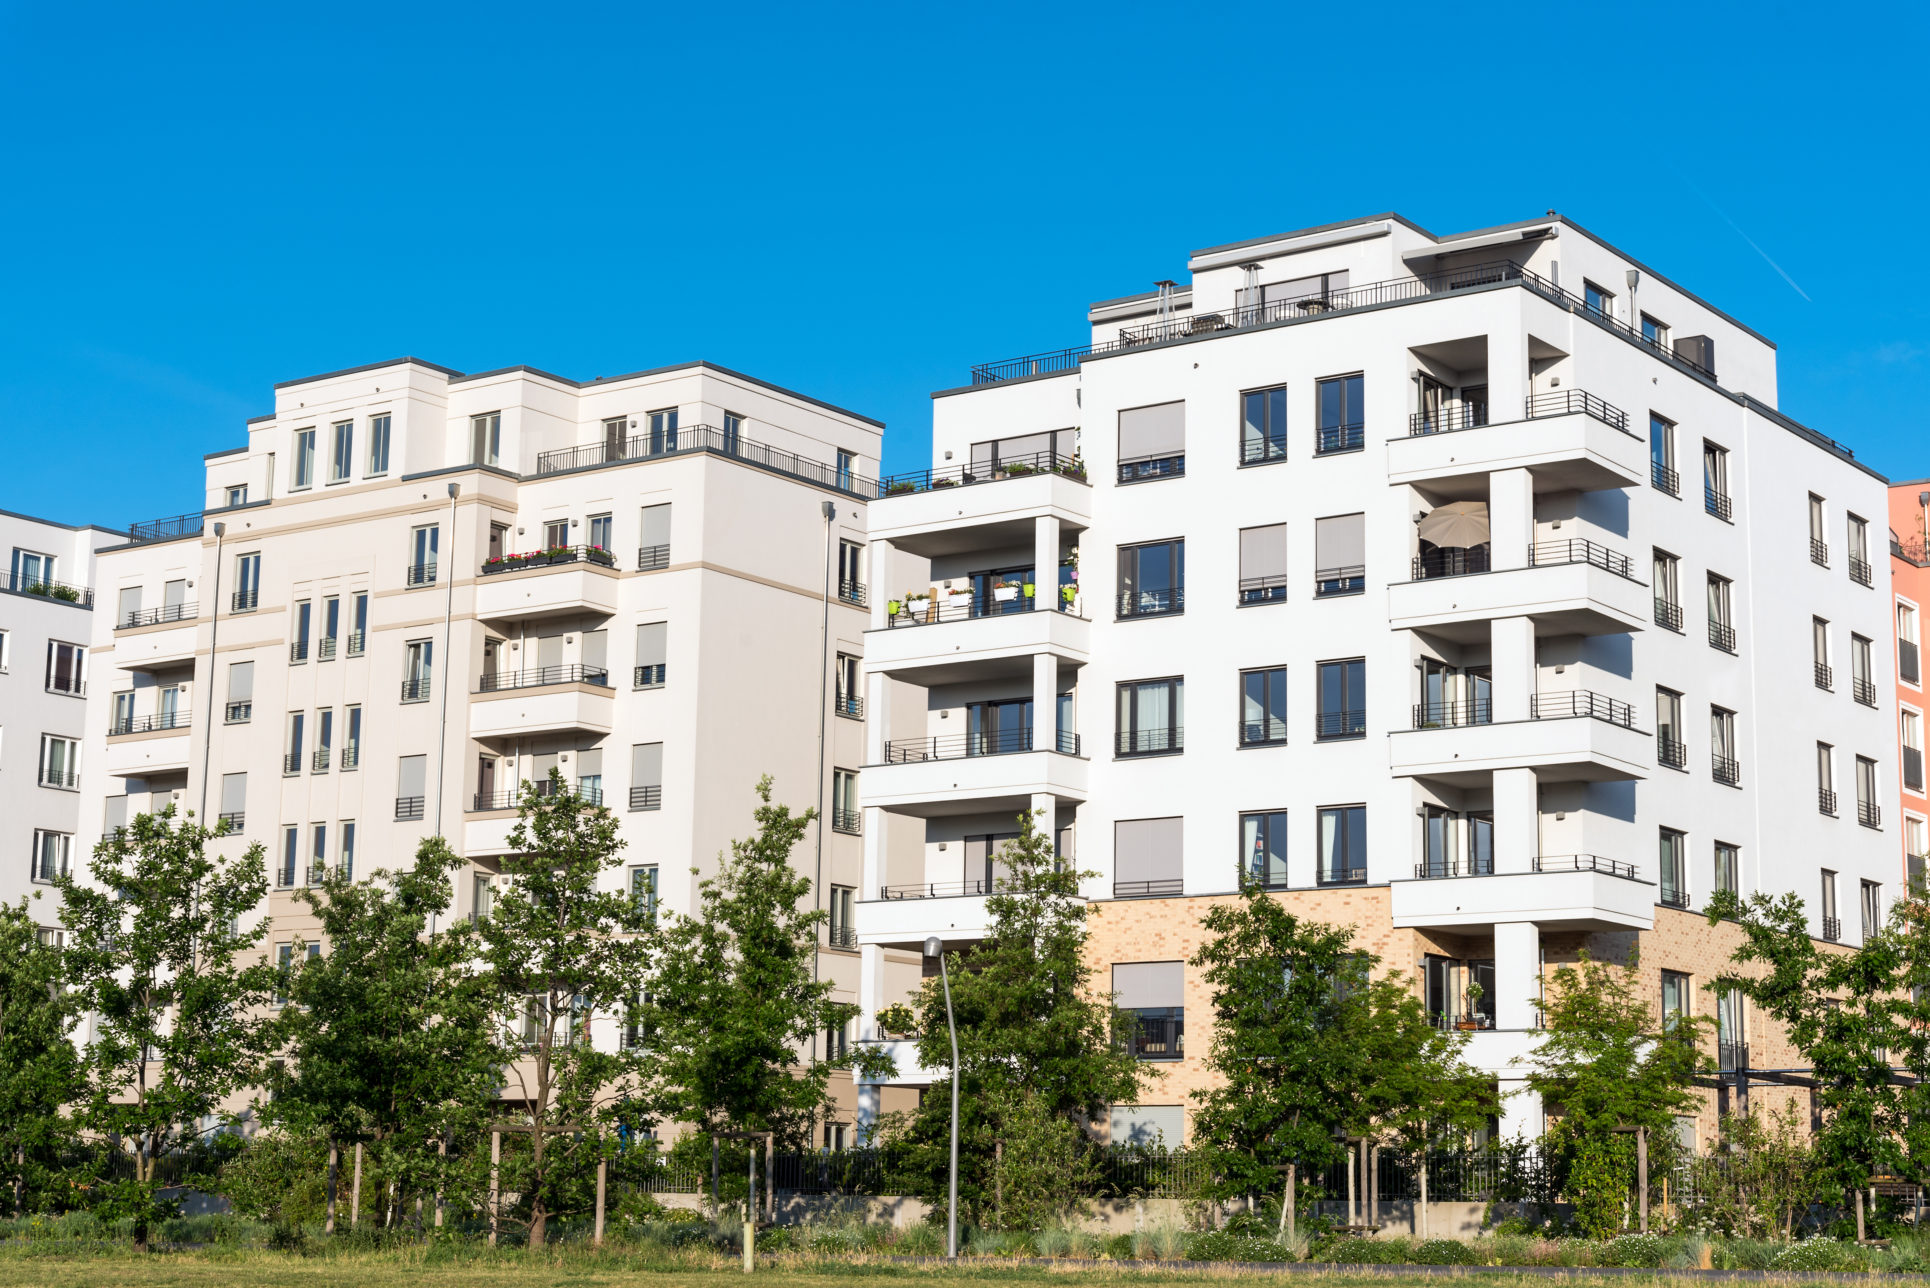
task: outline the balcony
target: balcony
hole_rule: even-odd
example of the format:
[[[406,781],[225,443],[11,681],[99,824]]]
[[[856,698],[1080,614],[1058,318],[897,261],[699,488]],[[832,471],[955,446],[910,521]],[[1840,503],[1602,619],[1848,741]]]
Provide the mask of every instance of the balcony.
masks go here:
[[[1709,644],[1714,648],[1732,654],[1737,654],[1737,637],[1734,628],[1727,623],[1711,620],[1708,624]]]
[[[191,720],[191,712],[178,709],[145,716],[130,716],[110,724],[109,737],[115,737],[189,728]]]
[[[1712,756],[1712,778],[1716,783],[1737,788],[1740,784],[1740,766],[1736,759],[1716,754]]]
[[[1628,430],[1626,412],[1581,389],[1536,394],[1525,401],[1523,420],[1491,422],[1479,408],[1474,416],[1459,407],[1437,417],[1415,412],[1410,417],[1408,436],[1388,442],[1389,483],[1422,485],[1442,501],[1487,499],[1490,473],[1517,468],[1532,469],[1536,491],[1585,491],[1636,486],[1646,479],[1646,445]]]
[[[1528,566],[1492,571],[1485,548],[1435,550],[1414,559],[1414,580],[1388,586],[1390,625],[1396,629],[1425,630],[1460,643],[1486,643],[1494,618],[1527,617],[1533,620],[1538,636],[1630,634],[1647,626],[1655,602],[1647,587],[1636,581],[1628,557],[1584,538],[1535,544],[1528,552]]]
[[[116,626],[116,630],[128,630],[193,620],[197,617],[198,609],[196,603],[186,602],[165,605],[148,609],[138,609],[125,614]]]
[[[608,687],[608,673],[605,668],[576,664],[547,666],[517,671],[486,673],[479,678],[477,693],[492,693],[570,683],[581,683]]]
[[[638,548],[637,571],[661,571],[669,568],[670,558],[670,546],[667,542]]]
[[[833,711],[835,715],[854,720],[862,720],[864,716],[864,699],[859,696],[839,692],[833,696]]]
[[[1652,753],[1647,734],[1634,728],[1631,708],[1625,703],[1587,691],[1534,695],[1530,720],[1480,723],[1395,731],[1389,735],[1390,767],[1397,776],[1430,778],[1459,787],[1487,786],[1490,774],[1499,769],[1532,768],[1541,782],[1630,780],[1647,778]]]
[[[1865,706],[1873,707],[1877,706],[1875,686],[1871,680],[1864,678],[1853,678],[1852,687],[1854,701]]]
[[[1853,555],[1849,558],[1849,573],[1852,580],[1861,585],[1867,587],[1873,587],[1873,570],[1870,562],[1866,559]]]
[[[480,678],[478,691],[470,696],[469,733],[473,738],[512,737],[547,732],[608,733],[612,727],[614,691],[603,668],[572,665],[534,668],[526,671],[493,673]]]
[[[971,594],[940,595],[935,599],[889,601],[885,630],[871,630],[866,639],[865,662],[870,671],[889,673],[906,682],[923,685],[966,679],[1010,678],[1030,674],[1030,659],[1040,653],[1054,654],[1064,666],[1076,667],[1087,661],[1090,645],[1090,623],[1076,612],[1077,600],[1030,597],[1017,590],[1004,600]]]
[[[1833,687],[1833,669],[1825,664],[1818,662],[1813,664],[1814,679],[1815,687],[1827,691],[1831,691]]]
[[[1391,882],[1392,923],[1398,928],[1435,928],[1452,930],[1490,926],[1499,921],[1531,920],[1549,928],[1602,930],[1653,927],[1655,886],[1641,880],[1635,865],[1596,854],[1533,856],[1529,871],[1441,871],[1424,864],[1417,867],[1415,879]]]
[[[842,468],[816,461],[742,437],[738,431],[700,424],[679,426],[670,432],[638,435],[616,442],[602,441],[540,453],[536,462],[535,477],[573,471],[700,454],[719,456],[867,500],[880,496],[878,482]]]
[[[407,566],[405,573],[405,586],[413,588],[435,585],[437,578],[437,564],[433,560]]]
[[[886,764],[900,764],[971,757],[1015,754],[1034,750],[1033,730],[1028,728],[920,739],[886,741],[885,750]],[[1078,734],[1060,729],[1056,734],[1056,750],[1062,754],[1076,756],[1080,754]]]
[[[395,798],[394,821],[418,821],[424,818],[425,798],[419,795],[399,797]]]
[[[1712,487],[1705,486],[1705,512],[1726,522],[1732,521],[1732,502],[1729,495]]]
[[[235,613],[252,612],[259,606],[259,588],[249,588],[235,591],[231,593],[231,612]]]
[[[838,580],[837,595],[840,602],[857,607],[865,607],[868,602],[866,586],[862,582],[842,578]]]
[[[967,734],[886,742],[883,761],[866,773],[866,804],[926,818],[971,812],[1014,813],[1030,807],[1033,795],[1050,794],[1067,804],[1085,800],[1088,769],[1078,735],[1068,729],[1036,738],[1029,728],[986,734]]]
[[[833,809],[831,822],[834,831],[848,835],[862,835],[862,812],[858,810]]]
[[[547,779],[525,779],[533,797],[546,798],[571,793],[591,805],[603,805],[603,792],[600,778],[578,779],[573,787],[561,792]],[[470,814],[519,810],[522,792],[519,786],[510,788],[476,793],[471,797]]]
[[[1861,825],[1874,829],[1881,829],[1881,807],[1872,801],[1858,800],[1858,820]]]
[[[426,701],[430,698],[432,690],[432,681],[428,676],[403,680],[400,686],[400,701],[405,703]]]
[[[614,614],[617,608],[618,580],[614,556],[598,546],[570,546],[520,555],[501,556],[482,565],[476,593],[478,615],[486,619],[533,618],[583,612]]]
[[[667,671],[667,663],[656,663],[637,666],[633,670],[633,688],[640,689],[661,688],[665,683]]]
[[[1416,865],[1414,873],[1416,879],[1444,879],[1463,876],[1493,876],[1494,870],[1491,856],[1454,859],[1433,858]]]
[[[91,588],[79,587],[55,581],[0,572],[0,591],[38,598],[75,607],[91,609],[94,602],[94,592]]]
[[[1837,794],[1834,790],[1826,788],[1818,788],[1818,807],[1821,814],[1835,817],[1838,810],[1838,801]]]
[[[894,884],[882,887],[877,900],[864,902],[856,919],[859,943],[917,949],[930,934],[951,942],[982,940],[991,923],[986,901],[993,889],[990,881],[980,878],[949,882]]]
[[[1679,476],[1676,471],[1658,461],[1650,460],[1650,477],[1652,486],[1672,496],[1680,496]]]
[[[1813,563],[1826,569],[1829,565],[1829,547],[1827,542],[1813,536],[1809,541],[1810,556]]]
[[[110,776],[123,777],[187,771],[190,766],[191,750],[191,712],[178,710],[132,718],[112,727],[106,745],[106,769]]]
[[[198,652],[198,624],[192,615],[193,605],[186,605],[188,616],[137,627],[117,628],[111,652],[106,654],[115,669],[123,671],[156,671],[178,666],[185,667],[193,664]]]
[[[652,811],[661,809],[662,799],[661,783],[648,785],[634,785],[628,791],[628,808],[632,811]]]
[[[1656,737],[1657,753],[1657,761],[1659,765],[1680,770],[1687,767],[1687,752],[1686,743],[1664,734],[1658,733]]]

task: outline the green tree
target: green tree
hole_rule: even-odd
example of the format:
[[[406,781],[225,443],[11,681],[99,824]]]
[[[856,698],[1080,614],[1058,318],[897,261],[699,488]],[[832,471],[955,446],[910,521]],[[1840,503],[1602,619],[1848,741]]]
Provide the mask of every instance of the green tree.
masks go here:
[[[173,1209],[159,1200],[158,1162],[234,1094],[256,1082],[269,1039],[265,1009],[274,972],[257,954],[270,929],[265,917],[246,927],[267,893],[266,855],[258,842],[228,861],[206,853],[214,833],[169,808],[157,815],[141,815],[103,839],[89,862],[90,883],[66,876],[58,882],[67,932],[66,969],[78,1005],[92,1014],[92,1037],[82,1050],[83,1091],[78,1107],[81,1124],[130,1155],[132,1179],[97,1186],[98,1209],[104,1217],[132,1217],[137,1248],[146,1249],[152,1224]]]
[[[1873,1172],[1901,1170],[1907,1130],[1899,1087],[1892,1079],[1889,1050],[1893,1044],[1909,1048],[1914,1038],[1896,1022],[1907,1013],[1898,986],[1921,968],[1904,968],[1903,945],[1916,941],[1908,934],[1874,933],[1857,949],[1824,951],[1810,935],[1803,901],[1792,893],[1775,898],[1759,893],[1745,900],[1724,891],[1713,898],[1707,910],[1711,925],[1724,918],[1738,922],[1744,937],[1731,959],[1740,969],[1722,973],[1711,984],[1716,990],[1736,990],[1781,1027],[1811,1074],[1821,1125],[1814,1142],[1817,1172],[1841,1192],[1854,1193],[1859,1238],[1864,1235],[1862,1195]]]
[[[473,926],[445,921],[453,899],[452,874],[466,866],[440,837],[421,842],[413,866],[395,874],[379,870],[360,883],[350,883],[334,868],[322,885],[298,892],[319,920],[324,952],[311,959],[298,949],[283,988],[290,1004],[281,1012],[276,1035],[287,1061],[271,1067],[266,1117],[337,1147],[360,1143],[372,1148],[380,1171],[403,1193],[447,1192],[454,1176],[446,1146],[475,1140],[504,1064],[490,1022],[494,1014],[488,981],[472,968],[477,939]]]
[[[1814,1164],[1808,1123],[1792,1102],[1784,1101],[1778,1112],[1732,1112],[1721,1119],[1719,1149],[1691,1163],[1698,1201],[1694,1215],[1699,1225],[1731,1238],[1791,1238],[1796,1217],[1812,1204],[1832,1197],[1828,1181],[1819,1178]]]
[[[16,904],[0,904],[0,1165],[9,1179],[15,1218],[23,1216],[29,1204],[41,1202],[58,1167],[60,1151],[72,1138],[65,1109],[80,1092],[78,1053],[69,1036],[76,1014],[72,996],[65,990],[60,951],[50,943],[43,943],[27,898]]]
[[[701,880],[696,916],[666,914],[649,1015],[667,1114],[700,1130],[770,1131],[792,1146],[808,1145],[814,1122],[829,1108],[828,1077],[836,1067],[882,1068],[877,1051],[861,1051],[837,1060],[825,1049],[827,1030],[842,1033],[858,1008],[832,999],[833,982],[816,977],[816,958],[826,914],[810,907],[811,880],[792,865],[792,856],[817,814],[814,809],[798,814],[772,800],[772,779],[759,780],[754,834],[734,842],[714,877]]]
[[[960,1220],[992,1225],[999,1217],[998,1163],[1003,1152],[1013,1172],[1057,1177],[1062,1212],[1076,1205],[1074,1189],[1093,1161],[1089,1129],[1114,1104],[1136,1104],[1154,1072],[1132,1054],[1137,1018],[1119,1010],[1094,980],[1085,952],[1093,910],[1078,895],[1079,874],[1059,862],[1052,836],[1030,814],[1020,815],[1020,834],[998,850],[1006,874],[987,899],[988,933],[972,952],[948,957],[960,1066]],[[941,979],[927,978],[916,1000],[920,1062],[936,1076],[918,1111],[891,1134],[893,1149],[928,1199],[941,1199],[948,1187],[951,1051]]]
[[[547,785],[524,782],[519,799],[520,818],[508,839],[516,854],[503,862],[506,876],[478,930],[499,1059],[506,1068],[504,1098],[519,1108],[528,1145],[509,1154],[503,1188],[522,1195],[516,1220],[526,1224],[530,1248],[543,1246],[550,1218],[572,1211],[580,1201],[582,1174],[608,1145],[608,1127],[641,1096],[647,1072],[644,1049],[626,1040],[605,1051],[590,1041],[593,1016],[629,1018],[649,965],[651,920],[647,908],[628,892],[604,888],[604,875],[619,867],[621,842],[612,813],[572,791],[553,768]]]
[[[1886,934],[1889,950],[1896,954],[1897,968],[1892,989],[1883,1010],[1890,1058],[1911,1077],[1896,1089],[1895,1135],[1902,1157],[1903,1173],[1921,1184],[1930,1183],[1930,904],[1920,883],[1913,883],[1891,906]]]
[[[1646,1128],[1652,1171],[1666,1160],[1674,1143],[1673,1118],[1699,1104],[1689,1084],[1703,1062],[1697,1051],[1697,1033],[1708,1019],[1681,1015],[1665,1024],[1641,994],[1639,974],[1632,959],[1625,967],[1597,961],[1583,953],[1576,964],[1560,966],[1551,978],[1545,998],[1537,1000],[1546,1033],[1533,1053],[1527,1081],[1553,1118],[1541,1141],[1545,1157],[1554,1165],[1560,1189],[1575,1206],[1577,1220],[1589,1234],[1603,1238],[1622,1227],[1636,1170],[1636,1143],[1629,1129]]]

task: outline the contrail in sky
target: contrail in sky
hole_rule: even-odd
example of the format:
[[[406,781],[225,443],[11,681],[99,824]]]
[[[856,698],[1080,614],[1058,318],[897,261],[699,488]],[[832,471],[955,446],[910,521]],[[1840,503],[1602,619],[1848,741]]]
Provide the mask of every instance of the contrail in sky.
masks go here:
[[[1814,302],[1794,279],[1784,270],[1719,207],[1707,195],[1685,178],[1684,183],[1694,191],[1760,256],[1807,302]]]

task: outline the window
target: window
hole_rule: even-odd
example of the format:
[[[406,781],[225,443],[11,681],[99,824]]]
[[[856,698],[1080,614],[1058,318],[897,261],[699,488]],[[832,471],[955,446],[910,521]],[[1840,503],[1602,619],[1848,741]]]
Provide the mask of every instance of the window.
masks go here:
[[[1118,551],[1118,616],[1123,619],[1181,612],[1184,607],[1184,539],[1178,539],[1133,546],[1121,546]]]
[[[78,763],[80,744],[78,740],[60,736],[43,734],[41,738],[39,769],[39,782],[41,786],[67,790],[79,790]]]
[[[1900,744],[1902,756],[1902,774],[1903,784],[1906,789],[1918,794],[1923,794],[1925,785],[1922,743],[1922,716],[1916,711],[1904,708],[1900,713]]]
[[[295,431],[293,441],[292,480],[291,489],[296,490],[311,488],[314,482],[316,445],[316,430],[311,427]]]
[[[643,507],[641,511],[641,534],[638,567],[640,571],[660,570],[668,567],[671,537],[671,505],[667,503]]]
[[[1728,483],[1728,453],[1726,449],[1705,440],[1703,446],[1703,464],[1706,512],[1728,522],[1733,515]]]
[[[632,780],[629,796],[629,809],[634,810],[655,810],[661,808],[663,743],[635,744],[632,749]]]
[[[613,548],[613,516],[607,513],[588,516],[588,545],[594,549],[607,551]]]
[[[279,889],[293,888],[295,884],[300,845],[300,830],[298,826],[284,826],[279,862],[274,874],[274,886]]]
[[[12,557],[12,588],[21,591],[33,591],[38,587],[56,583],[56,561],[54,556],[16,548]]]
[[[1364,446],[1364,409],[1363,376],[1359,373],[1316,381],[1316,455],[1358,450]]]
[[[1667,325],[1643,312],[1641,316],[1641,329],[1643,340],[1652,346],[1667,352],[1669,348],[1669,329]]]
[[[1270,889],[1285,889],[1288,885],[1287,854],[1288,850],[1287,811],[1241,813],[1241,875],[1243,880]]]
[[[231,607],[234,612],[251,611],[258,606],[260,587],[260,553],[250,553],[237,556],[235,567],[235,588],[232,594]]]
[[[47,691],[72,696],[84,696],[87,667],[86,651],[82,645],[49,639],[44,687]]]
[[[1920,685],[1920,665],[1917,612],[1913,605],[1898,602],[1896,615],[1897,625],[1896,635],[1898,651],[1898,674],[1902,681],[1911,685]]]
[[[1851,639],[1852,655],[1852,679],[1853,697],[1856,702],[1871,706],[1876,706],[1875,688],[1872,676],[1872,647],[1870,639],[1852,633]]]
[[[121,588],[119,592],[116,619],[116,627],[129,627],[143,624],[140,619],[143,588],[138,585]]]
[[[33,883],[52,883],[70,875],[72,836],[67,833],[36,829],[33,835],[30,878]]]
[[[667,663],[667,622],[650,622],[638,624],[636,638],[636,654],[633,682],[635,688],[659,688],[665,683]]]
[[[1679,633],[1683,630],[1683,618],[1679,581],[1679,558],[1658,549],[1652,552],[1652,589],[1654,600],[1654,619],[1656,623]]]
[[[1739,876],[1739,849],[1733,844],[1717,841],[1714,845],[1714,868],[1712,889],[1716,892],[1740,893]]]
[[[398,762],[397,795],[395,817],[397,821],[421,820],[424,815],[424,799],[426,788],[426,754],[399,756]]]
[[[1826,690],[1832,689],[1833,671],[1829,663],[1830,656],[1828,631],[1829,623],[1819,617],[1812,617],[1812,630],[1813,675],[1816,687]]]
[[[1318,811],[1319,864],[1316,878],[1321,885],[1364,883],[1367,877],[1366,830],[1366,809],[1364,804],[1323,808]]]
[[[836,486],[848,490],[852,489],[855,466],[856,454],[844,449],[837,449],[835,458],[836,464]]]
[[[124,734],[132,732],[135,719],[133,690],[117,692],[113,696],[113,706],[110,727],[110,734]]]
[[[247,774],[243,772],[223,774],[221,782],[220,811],[217,822],[226,825],[231,832],[239,832],[245,825],[246,794]]]
[[[1829,560],[1829,550],[1826,538],[1825,501],[1812,492],[1808,497],[1809,542],[1811,559],[1816,565],[1827,567]]]
[[[350,633],[347,643],[347,654],[352,657],[361,655],[365,651],[367,638],[369,597],[366,592],[359,592],[353,595]]]
[[[10,668],[10,632],[4,629],[0,629],[0,673],[4,673]]]
[[[648,412],[649,436],[649,451],[651,455],[674,453],[678,448],[678,410],[674,408]]]
[[[287,713],[285,728],[283,774],[288,775],[299,773],[301,768],[305,722],[305,713],[297,711]]]
[[[1658,764],[1680,769],[1686,766],[1686,750],[1681,693],[1658,686],[1656,696],[1657,726],[1656,731]]]
[[[659,869],[657,865],[642,865],[630,867],[629,892],[646,922],[654,924],[657,913],[659,893]]]
[[[1243,606],[1258,604],[1284,602],[1287,597],[1287,529],[1285,523],[1242,529],[1240,533],[1239,604]]]
[[[1241,673],[1242,715],[1240,730],[1240,746],[1247,747],[1284,744],[1287,740],[1286,667],[1247,670]]]
[[[316,657],[320,660],[331,660],[336,656],[338,635],[340,627],[340,600],[338,596],[328,596],[323,600],[321,614],[321,634],[317,642]]]
[[[501,443],[501,412],[471,416],[471,464],[495,466],[499,464]]]
[[[1672,1028],[1675,1024],[1693,1013],[1693,999],[1690,977],[1684,973],[1665,969],[1661,973],[1661,1013],[1664,1030]]]
[[[1675,451],[1675,423],[1651,412],[1651,480],[1654,487],[1671,495],[1679,495],[1679,479],[1674,467]]]
[[[326,772],[330,765],[334,731],[334,712],[332,708],[324,708],[317,711],[315,724],[316,744],[311,760],[311,769],[315,772]]]
[[[853,915],[856,891],[852,887],[833,885],[829,889],[829,904],[828,941],[830,946],[849,949],[858,947]]]
[[[726,411],[724,415],[723,432],[723,451],[728,454],[737,454],[740,448],[742,429],[746,417],[734,412]]]
[[[1731,786],[1738,786],[1740,773],[1736,755],[1737,749],[1734,713],[1724,708],[1711,706],[1712,774],[1716,782]]]
[[[299,600],[293,606],[291,625],[293,634],[290,644],[289,656],[291,663],[306,662],[309,652],[309,636],[312,618],[311,602],[307,600]]]
[[[1364,546],[1365,540],[1364,513],[1316,518],[1315,525],[1315,597],[1324,597],[1365,592]]]
[[[434,584],[437,578],[437,561],[439,542],[439,527],[435,525],[422,525],[412,528],[410,543],[410,558],[406,576],[406,584],[410,586],[421,586]]]
[[[627,431],[629,424],[628,417],[625,415],[612,418],[606,418],[602,421],[603,435],[603,461],[607,463],[622,460],[626,456]]]
[[[327,824],[318,823],[312,825],[311,831],[312,841],[308,866],[304,884],[309,885],[321,884],[325,876],[327,853]]]
[[[1185,403],[1181,401],[1124,410],[1118,413],[1118,482],[1125,483],[1181,476],[1185,473]]]
[[[1717,1035],[1719,1067],[1724,1071],[1733,1070],[1746,1063],[1748,1054],[1746,1044],[1744,999],[1739,991],[1731,989],[1720,992],[1717,997]]]
[[[232,724],[245,723],[251,719],[252,701],[253,661],[230,663],[227,701],[225,709],[225,721]]]
[[[1819,813],[1834,816],[1837,812],[1837,798],[1834,775],[1834,746],[1820,741],[1816,743],[1816,764]]]
[[[1848,562],[1851,579],[1867,587],[1873,585],[1873,572],[1869,558],[1868,537],[1868,523],[1860,517],[1852,514],[1847,516],[1848,528]]]
[[[1179,961],[1115,964],[1111,970],[1115,1006],[1134,1017],[1134,1027],[1129,1041],[1131,1053],[1140,1060],[1171,1061],[1183,1059],[1184,1003],[1184,963]]]
[[[1114,898],[1126,898],[1177,895],[1183,893],[1183,819],[1175,817],[1150,819],[1115,821]]]
[[[1881,883],[1865,880],[1860,883],[1859,909],[1861,916],[1861,936],[1866,941],[1878,934],[1882,928]]]
[[[845,602],[860,606],[865,604],[865,588],[861,566],[863,546],[859,543],[840,539],[838,557],[838,597]]]
[[[1731,581],[1711,572],[1707,578],[1707,598],[1709,641],[1711,646],[1732,654],[1737,651],[1736,633],[1733,627]]]
[[[1243,466],[1285,459],[1286,452],[1286,386],[1247,391],[1242,396],[1242,433],[1240,462]]]
[[[832,792],[832,820],[834,829],[839,832],[855,835],[862,831],[862,816],[859,803],[857,771],[834,768]]]
[[[430,696],[432,680],[433,640],[409,641],[405,646],[405,678],[402,686],[401,699],[406,702],[427,700]]]
[[[1820,923],[1821,938],[1834,943],[1840,939],[1840,925],[1837,902],[1837,873],[1824,868],[1820,873]]]
[[[1856,759],[1856,785],[1858,804],[1858,820],[1862,825],[1873,828],[1880,827],[1881,811],[1877,801],[1877,766],[1875,760],[1859,755]]]
[[[1365,659],[1352,659],[1318,663],[1318,707],[1316,715],[1316,738],[1321,741],[1365,736]]]
[[[1124,756],[1162,754],[1183,751],[1184,681],[1180,677],[1118,684],[1117,755]]]
[[[1687,836],[1673,829],[1663,828],[1659,830],[1658,861],[1660,900],[1665,906],[1684,908],[1689,907],[1689,897],[1686,885],[1685,852]]]
[[[340,766],[344,773],[359,768],[359,756],[362,733],[362,708],[359,704],[346,706],[344,713],[344,738]]]
[[[1585,309],[1603,319],[1613,320],[1616,296],[1584,278],[1584,295]]]
[[[330,467],[330,482],[340,482],[348,480],[352,475],[353,452],[353,421],[344,421],[332,425],[332,449]]]
[[[369,425],[369,448],[366,475],[371,476],[386,475],[389,466],[391,416],[387,414],[372,416]]]

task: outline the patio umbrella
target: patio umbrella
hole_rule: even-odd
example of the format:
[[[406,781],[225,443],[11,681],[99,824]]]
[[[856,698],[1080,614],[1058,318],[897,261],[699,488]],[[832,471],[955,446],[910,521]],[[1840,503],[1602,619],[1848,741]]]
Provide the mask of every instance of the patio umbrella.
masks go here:
[[[1488,542],[1491,537],[1487,503],[1482,501],[1459,501],[1436,506],[1418,522],[1418,534],[1420,538],[1440,547],[1469,548]]]

